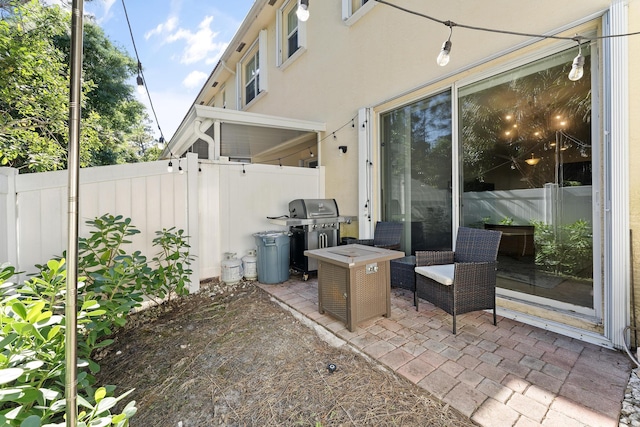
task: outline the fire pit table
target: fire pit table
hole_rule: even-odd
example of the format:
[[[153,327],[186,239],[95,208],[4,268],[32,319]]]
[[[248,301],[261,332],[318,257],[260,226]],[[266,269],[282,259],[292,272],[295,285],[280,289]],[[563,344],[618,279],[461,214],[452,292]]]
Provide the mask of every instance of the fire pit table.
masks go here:
[[[404,252],[356,244],[310,250],[303,252],[307,257],[316,259],[318,263],[318,300],[320,313],[326,312],[344,322],[349,330],[353,332],[360,322],[382,315],[389,317],[391,313],[390,302],[390,260],[404,257]]]

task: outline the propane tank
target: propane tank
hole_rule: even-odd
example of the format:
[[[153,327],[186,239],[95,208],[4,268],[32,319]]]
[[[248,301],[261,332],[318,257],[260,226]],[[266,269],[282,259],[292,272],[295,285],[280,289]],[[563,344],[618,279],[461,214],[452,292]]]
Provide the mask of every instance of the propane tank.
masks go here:
[[[247,254],[242,259],[242,265],[244,274],[244,278],[248,280],[257,280],[257,263],[256,250],[249,250]]]
[[[228,285],[237,283],[241,280],[242,276],[242,265],[241,261],[236,258],[236,253],[227,252],[223,254],[225,258],[222,262],[222,281]]]

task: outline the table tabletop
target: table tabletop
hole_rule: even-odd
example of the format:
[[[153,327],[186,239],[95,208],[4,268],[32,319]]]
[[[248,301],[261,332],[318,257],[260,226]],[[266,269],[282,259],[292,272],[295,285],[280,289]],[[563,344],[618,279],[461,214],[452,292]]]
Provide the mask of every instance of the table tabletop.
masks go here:
[[[405,256],[404,252],[364,245],[356,244],[344,245],[304,251],[304,255],[330,263],[350,268],[374,262],[382,262],[400,258]]]

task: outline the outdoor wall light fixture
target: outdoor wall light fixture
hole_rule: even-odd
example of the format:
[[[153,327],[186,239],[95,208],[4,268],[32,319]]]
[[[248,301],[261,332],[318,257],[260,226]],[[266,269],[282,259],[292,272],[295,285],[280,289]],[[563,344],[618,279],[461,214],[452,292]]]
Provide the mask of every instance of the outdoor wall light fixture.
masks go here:
[[[452,29],[455,24],[449,20],[444,23],[450,28],[450,34],[448,40],[443,43],[442,48],[438,56],[436,61],[439,66],[445,66],[449,63],[450,59],[450,53],[452,45],[451,41],[450,41],[452,33]]]
[[[578,43],[579,51],[577,56],[573,59],[572,67],[568,75],[569,80],[574,81],[581,79],[584,73],[584,69],[585,59],[583,55],[582,57],[581,50],[581,45],[579,37],[577,41]]]
[[[305,22],[308,20],[309,16],[309,9],[308,11],[309,4],[309,0],[298,0],[298,7],[296,13],[297,16],[300,21]]]
[[[340,155],[345,154],[347,151],[347,146],[339,146],[338,148],[340,152]]]

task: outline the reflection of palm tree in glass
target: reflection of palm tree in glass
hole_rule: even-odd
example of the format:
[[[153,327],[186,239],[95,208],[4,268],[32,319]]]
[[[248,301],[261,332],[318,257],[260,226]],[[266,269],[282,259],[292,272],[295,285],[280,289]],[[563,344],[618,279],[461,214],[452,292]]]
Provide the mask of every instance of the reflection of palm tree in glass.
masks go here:
[[[554,182],[556,173],[555,156],[548,150],[555,139],[555,131],[563,131],[588,146],[591,139],[590,128],[590,82],[588,78],[573,83],[566,78],[567,64],[561,64],[465,95],[460,99],[461,125],[465,183],[482,178],[497,171],[503,174],[513,170],[520,172],[522,184],[511,183],[514,188],[528,187],[532,188],[541,187],[547,182]],[[574,151],[570,160],[575,161],[583,160],[585,151]],[[525,160],[533,156],[541,160],[534,165],[525,164]],[[589,74],[588,61],[585,73]]]

